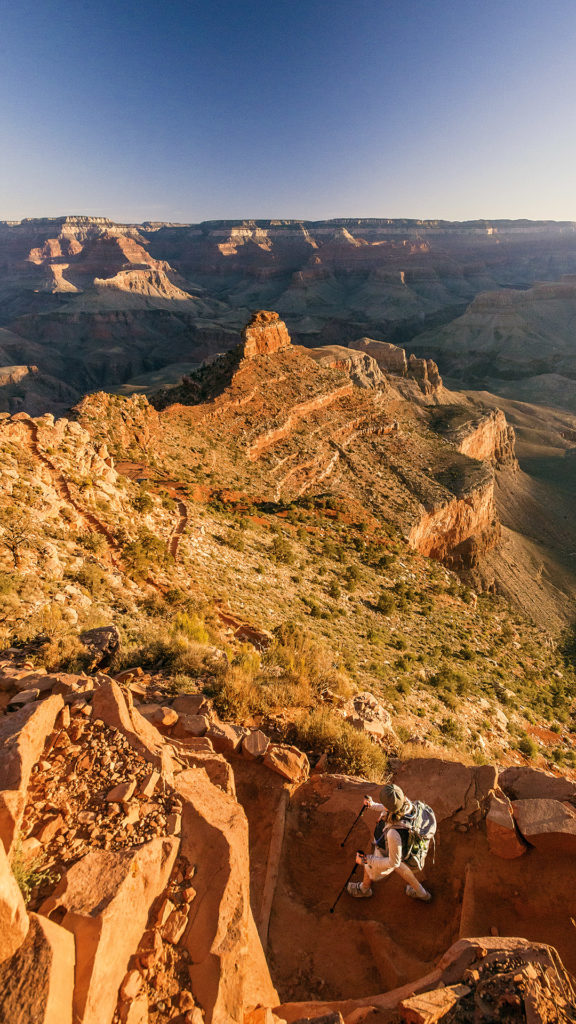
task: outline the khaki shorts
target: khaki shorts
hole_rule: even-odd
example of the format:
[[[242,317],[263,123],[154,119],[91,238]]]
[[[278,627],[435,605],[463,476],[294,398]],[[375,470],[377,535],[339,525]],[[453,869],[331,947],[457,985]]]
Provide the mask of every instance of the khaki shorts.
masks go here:
[[[385,876],[391,873],[394,869],[393,868],[378,865],[378,861],[383,862],[388,859],[378,853],[371,855],[375,858],[373,862],[368,861],[365,865],[365,870],[371,881],[376,881]]]

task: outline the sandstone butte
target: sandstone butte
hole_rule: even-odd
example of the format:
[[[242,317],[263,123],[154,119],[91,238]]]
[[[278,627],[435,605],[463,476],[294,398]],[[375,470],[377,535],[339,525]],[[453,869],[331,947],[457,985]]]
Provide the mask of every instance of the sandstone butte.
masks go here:
[[[576,784],[527,768],[468,767],[453,761],[418,759],[397,764],[394,781],[435,808],[439,825],[437,848],[423,875],[435,898],[427,907],[408,901],[396,875],[380,884],[372,901],[341,900],[333,916],[329,908],[347,874],[355,847],[367,845],[375,819],[368,811],[344,850],[339,846],[367,792],[377,795],[379,786],[351,777],[309,772],[308,758],[295,748],[277,746],[264,734],[221,723],[204,694],[165,698],[161,706],[174,712],[163,726],[152,726],[147,711],[155,705],[137,690],[135,670],[119,682],[100,673],[91,691],[77,689],[83,677],[53,677],[41,698],[1,719],[0,800],[18,816],[18,837],[9,859],[13,830],[5,827],[0,845],[0,1019],[8,1024],[164,1024],[292,1024],[313,1021],[336,1024],[487,1020],[571,1021],[576,1013],[574,983],[568,971],[576,968],[573,920],[576,910]],[[208,739],[176,739],[178,721],[202,716],[220,754]],[[44,871],[32,884],[27,908],[15,879],[41,852]],[[374,722],[376,710],[368,695],[360,695],[351,711]]]

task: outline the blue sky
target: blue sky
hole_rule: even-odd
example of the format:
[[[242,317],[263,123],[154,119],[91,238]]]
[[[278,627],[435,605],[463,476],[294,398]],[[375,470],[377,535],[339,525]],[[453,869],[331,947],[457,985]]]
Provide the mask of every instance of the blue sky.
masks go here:
[[[249,218],[403,217],[456,219],[518,217],[576,220],[574,169],[576,162],[576,3],[572,0],[264,0],[166,0],[154,3],[144,0],[3,0],[0,17],[0,219],[72,213],[106,215],[120,221]]]

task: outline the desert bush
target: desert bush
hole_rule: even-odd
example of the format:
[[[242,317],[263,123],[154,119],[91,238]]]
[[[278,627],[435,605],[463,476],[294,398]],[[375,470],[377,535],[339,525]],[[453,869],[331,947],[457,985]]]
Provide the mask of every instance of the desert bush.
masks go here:
[[[98,563],[85,562],[83,566],[73,574],[72,578],[87,590],[91,595],[96,596],[101,594],[107,589],[108,583],[108,578],[106,573]]]
[[[205,621],[200,615],[183,612],[178,612],[173,620],[172,629],[177,633],[181,633],[189,639],[198,643],[207,644],[211,642],[211,637],[206,625]]]
[[[20,841],[16,841],[11,859],[11,869],[26,904],[29,903],[33,890],[47,883],[55,884],[59,881],[60,875],[54,871],[45,861],[45,856],[42,854],[31,860],[24,860]]]
[[[379,596],[376,605],[377,611],[385,615],[391,615],[396,609],[396,602],[393,596],[388,591],[383,591]]]
[[[176,672],[168,679],[166,684],[168,689],[175,695],[197,693],[198,691],[198,681],[193,677],[181,672]]]
[[[131,503],[135,510],[143,514],[150,512],[153,509],[154,505],[153,499],[147,490],[141,489],[137,494],[132,497]]]
[[[538,752],[538,745],[532,738],[525,734],[520,740],[518,744],[518,749],[526,756],[530,759],[534,758]]]
[[[272,558],[277,562],[285,564],[293,564],[295,560],[293,548],[288,540],[280,534],[276,534],[273,539],[272,544],[269,550]]]
[[[330,685],[330,681],[335,671],[340,670],[340,666],[335,659],[333,653],[312,639],[303,628],[292,622],[287,622],[275,631],[275,643],[268,649],[263,658],[264,665],[274,665],[281,669],[288,680],[317,690]]]
[[[87,669],[91,661],[91,656],[76,634],[68,633],[66,634],[52,636],[48,643],[42,646],[38,654],[39,659],[48,672],[67,672],[78,673]]]
[[[170,558],[165,543],[150,531],[144,529],[136,539],[126,544],[123,550],[124,559],[135,575],[140,576],[145,574],[151,565],[160,565],[168,562]]]
[[[88,531],[77,536],[77,542],[83,547],[94,554],[102,554],[106,551],[108,546],[105,537],[100,533],[93,531]]]
[[[245,550],[245,542],[241,532],[230,530],[226,537],[226,542],[228,546],[237,551],[241,552]]]
[[[291,728],[289,738],[298,745],[319,754],[327,753],[335,770],[349,774],[364,776],[372,781],[378,782],[383,780],[387,772],[387,757],[383,750],[364,734],[359,732],[348,723],[330,711],[321,709],[314,711]]]
[[[4,596],[13,593],[16,589],[17,585],[15,575],[10,573],[0,572],[0,596]]]

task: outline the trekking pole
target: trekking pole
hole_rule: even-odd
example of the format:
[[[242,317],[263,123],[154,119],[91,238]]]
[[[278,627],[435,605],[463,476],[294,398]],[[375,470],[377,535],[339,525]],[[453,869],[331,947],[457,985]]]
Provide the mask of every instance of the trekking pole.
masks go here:
[[[355,861],[353,868],[341,889],[338,894],[334,903],[330,909],[330,913],[333,914],[336,906],[347,887],[348,884],[352,879],[359,865]],[[356,852],[364,856],[364,852],[360,850]]]
[[[346,836],[339,846],[344,847],[344,846],[351,834],[367,807],[364,803],[359,813],[355,819]]]

